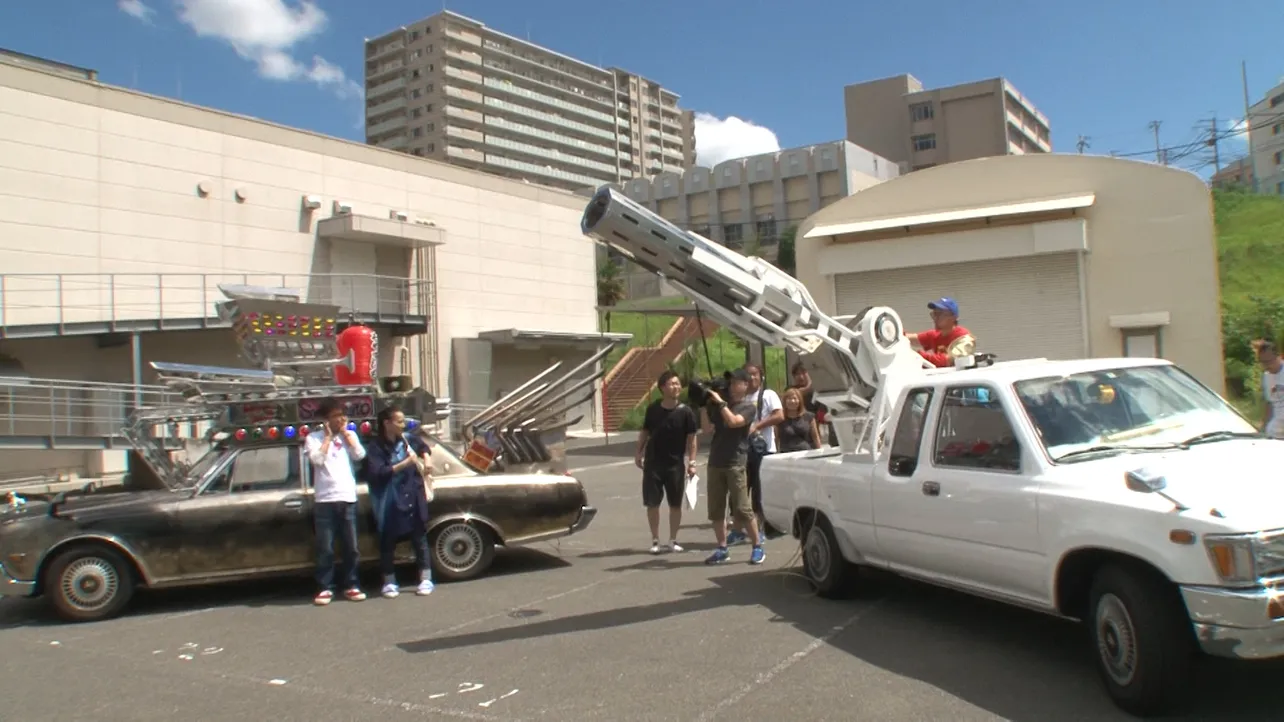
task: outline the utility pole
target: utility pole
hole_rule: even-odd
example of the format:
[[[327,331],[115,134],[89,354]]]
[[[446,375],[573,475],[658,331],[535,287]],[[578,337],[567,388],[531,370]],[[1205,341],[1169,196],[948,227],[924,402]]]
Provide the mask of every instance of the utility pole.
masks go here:
[[[1245,111],[1244,124],[1248,139],[1247,145],[1252,193],[1258,193],[1258,177],[1256,169],[1256,162],[1252,132],[1251,108],[1246,69],[1246,61],[1241,61],[1241,72]]]
[[[1207,144],[1212,147],[1213,155],[1213,164],[1215,169],[1215,173],[1221,171],[1219,152],[1219,133],[1215,114],[1210,121],[1210,135]]]
[[[1086,149],[1090,147],[1090,136],[1079,135],[1076,145],[1079,154],[1082,155]]]
[[[1153,131],[1155,140],[1156,162],[1163,164],[1165,159],[1164,160],[1160,142],[1160,128],[1163,121],[1155,120],[1150,122],[1148,127]]]

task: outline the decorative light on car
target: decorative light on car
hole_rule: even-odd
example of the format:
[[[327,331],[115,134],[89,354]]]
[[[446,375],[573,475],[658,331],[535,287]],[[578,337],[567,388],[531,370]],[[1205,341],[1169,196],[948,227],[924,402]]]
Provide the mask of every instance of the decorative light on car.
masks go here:
[[[349,421],[345,428],[350,431],[357,431],[357,425],[355,422]]]
[[[274,440],[278,438],[280,431],[277,427],[268,427],[267,434],[268,438]]]
[[[360,433],[363,435],[369,435],[371,431],[372,427],[371,423],[368,421],[363,421],[360,426]]]
[[[325,338],[335,337],[335,327],[336,319],[307,316],[251,312],[240,315],[235,322],[237,335],[243,338],[251,335]]]
[[[234,434],[234,438],[238,441],[244,441],[247,437],[248,433],[246,429],[242,428],[243,429],[237,429]]]
[[[284,434],[286,438],[291,439],[296,438],[297,430],[292,426],[287,426],[284,430]]]

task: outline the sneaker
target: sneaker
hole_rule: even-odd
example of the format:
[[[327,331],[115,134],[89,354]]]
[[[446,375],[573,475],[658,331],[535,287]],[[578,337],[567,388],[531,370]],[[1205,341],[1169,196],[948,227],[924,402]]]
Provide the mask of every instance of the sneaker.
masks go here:
[[[658,540],[654,540],[650,548],[650,554],[659,554],[661,550]]]
[[[764,532],[760,532],[758,539],[758,546],[763,546],[767,540],[767,536]]]
[[[668,549],[672,553],[680,553],[685,551],[683,547],[679,545],[676,541],[670,541]]]
[[[388,583],[382,586],[381,594],[384,598],[391,599],[398,597],[400,593],[398,585],[394,583]]]
[[[358,588],[352,588],[345,591],[344,596],[346,600],[355,602],[364,601],[368,596]]]
[[[314,598],[313,603],[318,606],[324,606],[330,604],[333,599],[333,592],[326,590],[318,593]]]
[[[747,540],[747,535],[743,532],[739,530],[733,530],[727,534],[727,545],[730,546],[744,544]]]
[[[435,587],[434,583],[430,580],[425,580],[420,582],[416,590],[416,594],[419,596],[428,596],[434,591]]]
[[[760,546],[754,546],[749,560],[749,564],[754,565],[761,565],[765,560],[765,550]]]
[[[724,547],[718,547],[704,562],[711,565],[726,563],[729,558],[729,551]]]

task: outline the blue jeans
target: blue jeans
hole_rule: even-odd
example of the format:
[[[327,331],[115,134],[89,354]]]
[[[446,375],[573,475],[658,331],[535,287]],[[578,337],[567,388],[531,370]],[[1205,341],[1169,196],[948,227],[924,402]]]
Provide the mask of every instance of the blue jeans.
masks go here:
[[[385,584],[396,584],[395,561],[395,551],[399,541],[398,537],[391,534],[381,534],[380,539],[380,566],[384,579]],[[426,533],[421,528],[409,536],[414,552],[417,564],[421,574],[421,581],[431,580],[431,564]]]
[[[358,570],[359,555],[357,541],[357,504],[346,502],[323,502],[315,504],[315,527],[317,543],[317,560],[316,579],[322,590],[335,591],[335,554],[334,549],[336,536],[340,537],[343,547],[343,570],[341,574],[346,590],[359,587]]]

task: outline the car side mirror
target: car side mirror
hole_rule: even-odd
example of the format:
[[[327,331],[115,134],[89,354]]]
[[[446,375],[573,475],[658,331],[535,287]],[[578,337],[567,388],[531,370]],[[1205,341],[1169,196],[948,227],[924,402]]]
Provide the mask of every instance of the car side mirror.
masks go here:
[[[1163,491],[1167,485],[1166,478],[1158,472],[1145,468],[1140,468],[1126,472],[1125,481],[1127,488],[1137,493],[1155,493]]]

